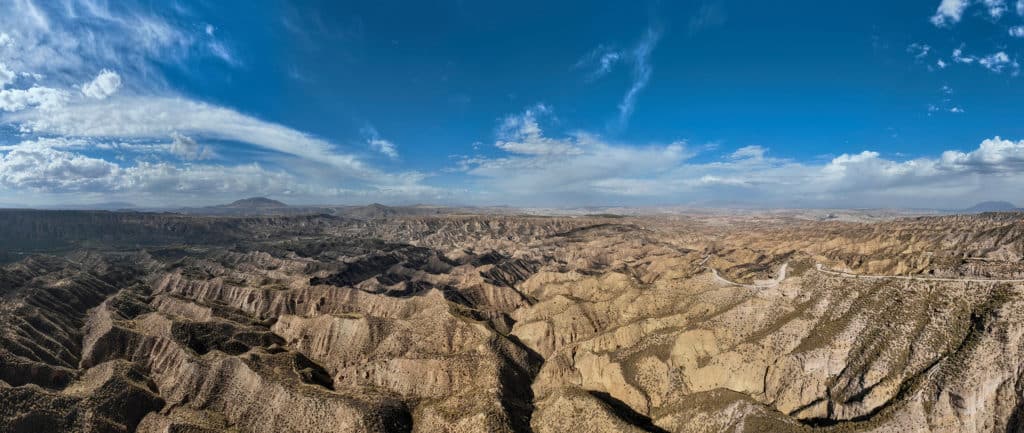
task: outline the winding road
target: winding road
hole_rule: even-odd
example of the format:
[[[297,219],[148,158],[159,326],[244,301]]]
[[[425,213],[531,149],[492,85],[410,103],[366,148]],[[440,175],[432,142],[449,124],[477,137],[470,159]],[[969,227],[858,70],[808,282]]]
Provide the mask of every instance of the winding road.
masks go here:
[[[765,289],[777,287],[786,277],[788,266],[788,261],[780,267],[776,277],[770,280],[755,280],[753,284],[744,284],[730,281],[720,276],[717,270],[709,267],[715,279],[720,282],[725,284],[755,289]]]

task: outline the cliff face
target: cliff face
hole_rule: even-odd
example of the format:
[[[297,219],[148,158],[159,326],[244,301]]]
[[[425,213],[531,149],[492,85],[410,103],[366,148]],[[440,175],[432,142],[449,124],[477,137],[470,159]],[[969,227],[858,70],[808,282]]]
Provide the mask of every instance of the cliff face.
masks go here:
[[[1022,423],[1024,344],[1023,220],[1012,214],[905,219],[873,224],[804,221],[784,218],[706,216],[628,219],[450,216],[355,220],[325,217],[208,218],[145,214],[77,213],[34,216],[6,215],[23,243],[61,241],[60,249],[92,248],[59,256],[35,255],[4,266],[0,276],[0,431],[234,431],[257,432],[300,431],[867,431],[1016,432]]]

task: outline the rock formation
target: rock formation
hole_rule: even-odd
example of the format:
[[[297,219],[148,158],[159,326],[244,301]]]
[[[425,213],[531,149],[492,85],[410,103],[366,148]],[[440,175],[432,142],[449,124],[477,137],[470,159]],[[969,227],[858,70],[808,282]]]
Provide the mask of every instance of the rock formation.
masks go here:
[[[807,220],[786,215],[690,215],[561,218],[490,215],[399,215],[358,219],[326,215],[211,217],[137,213],[8,211],[0,214],[0,229],[9,263],[0,268],[0,432],[279,432],[284,431],[423,432],[534,431],[761,432],[848,431],[895,432],[1024,432],[1024,214],[1014,213],[905,218],[870,223]]]

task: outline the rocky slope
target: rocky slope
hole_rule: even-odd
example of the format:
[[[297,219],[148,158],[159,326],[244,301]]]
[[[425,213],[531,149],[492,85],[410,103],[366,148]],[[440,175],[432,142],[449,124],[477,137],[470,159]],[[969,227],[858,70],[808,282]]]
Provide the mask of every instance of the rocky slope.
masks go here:
[[[878,223],[822,222],[767,215],[692,215],[633,218],[558,218],[503,216],[390,216],[386,219],[353,219],[325,216],[218,218],[147,214],[30,212],[7,214],[7,249],[51,250],[49,255],[30,255],[0,268],[0,432],[71,431],[75,432],[484,431],[630,431],[681,432],[756,431],[999,432],[1024,430],[1024,280],[1024,218],[1016,213],[902,219]]]

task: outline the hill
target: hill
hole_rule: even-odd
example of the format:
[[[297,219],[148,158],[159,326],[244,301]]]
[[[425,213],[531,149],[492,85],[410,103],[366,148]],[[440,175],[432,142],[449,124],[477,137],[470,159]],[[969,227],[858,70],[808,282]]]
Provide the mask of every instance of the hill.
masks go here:
[[[987,201],[976,204],[972,207],[960,210],[959,213],[973,213],[996,212],[1000,212],[1020,210],[1016,205],[1005,201]]]
[[[279,208],[288,207],[288,205],[282,202],[264,197],[253,197],[251,198],[241,199],[228,204],[215,206],[213,207],[226,208],[243,208],[247,209],[260,208]]]

